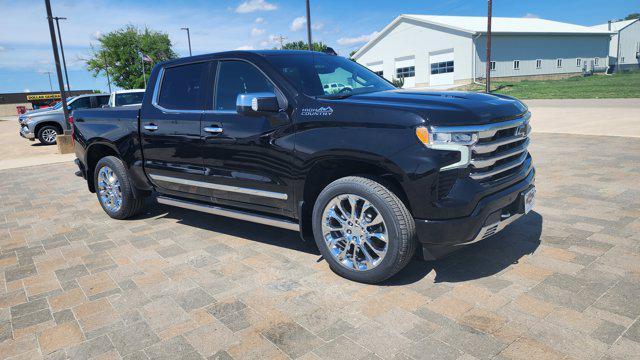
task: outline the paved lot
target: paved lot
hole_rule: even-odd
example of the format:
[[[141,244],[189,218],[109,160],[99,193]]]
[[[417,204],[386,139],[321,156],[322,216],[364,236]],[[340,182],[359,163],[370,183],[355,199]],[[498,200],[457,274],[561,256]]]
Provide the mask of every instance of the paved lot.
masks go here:
[[[538,206],[534,212],[493,238],[474,245],[440,262],[413,261],[407,269],[383,285],[369,286],[346,281],[331,273],[312,244],[301,242],[295,233],[149,203],[148,213],[132,221],[109,220],[69,164],[0,171],[0,358],[121,358],[197,358],[411,359],[469,359],[478,358],[583,359],[640,358],[640,139],[628,138],[535,134],[532,149],[538,168]]]
[[[0,170],[22,167],[23,166],[32,166],[55,163],[63,161],[71,161],[76,157],[72,154],[66,154],[62,155],[58,154],[57,146],[44,146],[37,141],[30,141],[23,138],[19,135],[19,127],[17,121],[17,117],[2,117],[0,120]]]
[[[565,99],[561,100],[525,100],[533,115],[532,125],[535,132],[576,134],[601,136],[606,135],[632,137],[640,137],[640,99]]]

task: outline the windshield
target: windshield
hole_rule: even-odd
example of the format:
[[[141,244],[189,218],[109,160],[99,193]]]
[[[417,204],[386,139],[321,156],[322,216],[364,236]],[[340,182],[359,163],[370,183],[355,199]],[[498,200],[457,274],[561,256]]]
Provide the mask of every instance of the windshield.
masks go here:
[[[144,93],[145,92],[131,92],[129,93],[122,93],[116,94],[115,99],[115,106],[120,106],[137,104],[141,104],[143,99]]]
[[[267,60],[304,93],[309,96],[324,98],[342,98],[357,94],[396,89],[395,87],[376,74],[355,62],[342,57],[318,54],[311,56],[301,56],[279,55],[268,56]]]

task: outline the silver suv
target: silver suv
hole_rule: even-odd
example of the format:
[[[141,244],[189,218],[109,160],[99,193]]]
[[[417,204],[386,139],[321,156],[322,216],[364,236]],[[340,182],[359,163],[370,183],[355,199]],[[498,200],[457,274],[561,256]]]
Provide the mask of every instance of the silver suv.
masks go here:
[[[19,116],[20,131],[20,135],[25,138],[33,141],[37,138],[42,144],[49,145],[55,144],[57,135],[62,133],[65,126],[64,116],[61,101],[52,108],[31,111]],[[109,99],[109,94],[86,94],[67,99],[68,108],[70,112],[77,109],[94,108],[99,108],[108,103]]]

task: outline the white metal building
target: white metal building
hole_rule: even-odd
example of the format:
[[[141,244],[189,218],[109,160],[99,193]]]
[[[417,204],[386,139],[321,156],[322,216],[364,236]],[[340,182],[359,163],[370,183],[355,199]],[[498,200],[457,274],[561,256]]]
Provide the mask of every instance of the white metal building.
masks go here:
[[[609,49],[609,53],[610,65],[618,66],[622,69],[640,68],[640,19],[627,20],[598,25],[592,27],[597,29],[613,31],[615,33],[611,38]]]
[[[473,79],[484,78],[486,71],[486,17],[476,17],[410,15],[400,15],[352,56],[355,60],[390,80],[403,77],[406,87],[444,85],[463,83],[470,83]],[[604,71],[608,65],[609,41],[612,33],[606,29],[600,29],[534,18],[511,18],[493,17],[492,22],[492,77],[548,77],[579,73],[586,69]]]

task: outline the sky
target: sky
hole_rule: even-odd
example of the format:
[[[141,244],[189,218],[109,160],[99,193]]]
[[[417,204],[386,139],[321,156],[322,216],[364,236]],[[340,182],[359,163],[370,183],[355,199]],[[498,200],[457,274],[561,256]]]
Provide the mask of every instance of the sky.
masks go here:
[[[160,0],[127,1],[117,0],[51,0],[53,15],[68,18],[60,24],[71,88],[107,90],[107,81],[101,76],[95,78],[86,70],[85,61],[90,55],[92,46],[96,46],[101,35],[129,24],[154,29],[168,34],[179,56],[188,56],[187,34],[180,27],[190,27],[193,55],[236,49],[270,49],[280,45],[277,36],[284,36],[286,41],[306,40],[305,0],[186,0],[182,1]],[[400,14],[486,16],[486,0],[311,0],[312,40],[324,42],[346,57],[350,51],[357,49]],[[44,2],[40,0],[0,0],[0,93],[30,91],[46,91],[50,90],[48,71],[52,71],[51,78],[54,89],[58,88]],[[604,23],[640,11],[640,0],[608,0],[605,7],[601,1],[591,0],[493,0],[493,16],[516,17],[536,17],[588,26]]]

